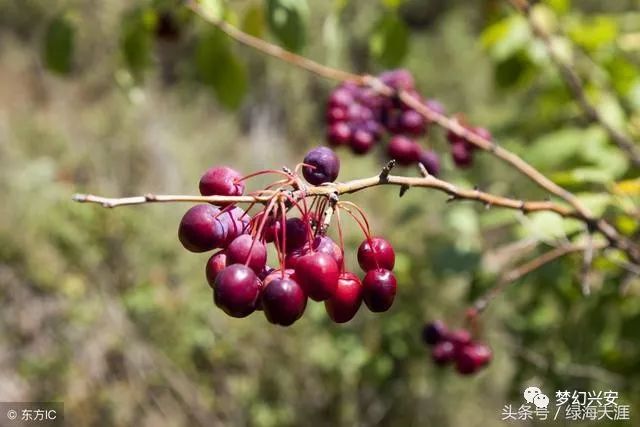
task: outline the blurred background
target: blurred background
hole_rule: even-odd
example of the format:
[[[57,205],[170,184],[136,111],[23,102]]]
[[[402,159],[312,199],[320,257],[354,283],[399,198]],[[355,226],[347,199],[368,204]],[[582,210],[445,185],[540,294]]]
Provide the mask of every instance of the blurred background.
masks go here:
[[[310,304],[304,317],[289,329],[270,325],[261,313],[234,320],[215,308],[203,273],[207,255],[187,253],[177,239],[177,225],[188,205],[159,204],[110,210],[70,201],[76,191],[117,197],[147,193],[196,194],[200,173],[214,165],[229,165],[246,173],[299,163],[308,148],[325,142],[324,104],[333,84],[238,45],[174,1],[0,0],[0,367],[0,401],[64,401],[67,425],[90,426],[489,426],[500,425],[503,405],[522,403],[522,389],[533,384],[546,390],[619,391],[621,403],[631,404],[631,424],[640,425],[640,281],[621,267],[620,254],[597,255],[590,276],[592,294],[584,297],[580,288],[580,255],[565,257],[516,282],[497,298],[482,317],[481,338],[493,348],[495,358],[489,368],[470,378],[434,366],[419,336],[424,322],[438,318],[460,327],[465,308],[509,268],[583,232],[581,224],[544,214],[527,216],[462,202],[448,203],[440,192],[413,189],[400,200],[396,188],[376,188],[349,197],[367,212],[375,234],[387,237],[396,246],[399,294],[390,312],[376,315],[362,309],[351,323],[336,326],[325,316],[323,304]],[[625,234],[637,236],[640,189],[638,172],[599,126],[584,119],[540,42],[533,37],[527,23],[503,0],[391,0],[373,1],[235,0],[226,2],[225,18],[244,30],[324,63],[359,72],[377,73],[393,67],[408,67],[423,95],[440,100],[450,112],[464,112],[472,123],[488,127],[502,144],[575,193],[596,212],[609,217]],[[547,0],[535,8],[559,48],[585,82],[586,93],[609,122],[637,138],[640,133],[640,1]],[[520,198],[544,198],[546,194],[490,155],[479,154],[473,167],[465,172],[453,168],[441,130],[434,128],[423,142],[442,154],[444,180]],[[360,158],[341,150],[341,181],[377,174],[385,159],[381,152]],[[346,237],[348,263],[356,269],[355,250],[362,237],[352,222]],[[416,175],[418,171],[397,169],[397,174]],[[259,189],[265,182],[258,178],[250,187]]]

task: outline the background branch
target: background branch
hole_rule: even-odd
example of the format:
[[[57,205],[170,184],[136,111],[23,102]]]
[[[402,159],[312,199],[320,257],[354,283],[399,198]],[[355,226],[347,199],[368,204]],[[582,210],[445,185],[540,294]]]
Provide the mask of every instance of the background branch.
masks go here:
[[[571,65],[565,62],[558,53],[555,48],[551,36],[535,18],[531,12],[531,8],[527,0],[509,0],[516,10],[522,13],[526,18],[533,33],[543,44],[551,60],[558,70],[567,87],[573,96],[585,116],[590,122],[598,124],[605,130],[611,139],[620,149],[626,153],[630,161],[636,166],[640,166],[640,149],[630,137],[614,127],[609,123],[588,99],[584,87],[583,81]]]

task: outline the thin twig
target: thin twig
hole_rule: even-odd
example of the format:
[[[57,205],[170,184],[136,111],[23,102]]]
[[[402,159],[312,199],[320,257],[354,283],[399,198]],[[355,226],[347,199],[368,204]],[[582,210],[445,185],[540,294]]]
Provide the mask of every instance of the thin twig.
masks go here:
[[[611,139],[621,150],[625,152],[632,163],[636,166],[640,166],[640,149],[629,136],[625,134],[611,125],[588,99],[584,86],[583,81],[571,65],[565,62],[555,48],[551,36],[535,18],[531,12],[531,8],[527,0],[508,0],[513,6],[525,16],[534,35],[542,42],[551,60],[555,65],[569,90],[582,110],[584,115],[590,122],[598,124],[605,130]]]
[[[534,271],[568,254],[587,250],[589,246],[600,249],[608,247],[606,242],[590,243],[583,243],[559,246],[550,250],[535,258],[503,274],[498,281],[496,285],[474,303],[473,306],[478,313],[482,312],[494,298],[496,298],[509,284],[513,283]]]
[[[580,218],[579,214],[569,208],[551,201],[525,201],[503,197],[472,189],[461,189],[451,183],[432,176],[422,177],[409,177],[382,174],[372,177],[341,183],[324,184],[320,186],[308,186],[303,190],[290,191],[289,194],[295,201],[307,197],[322,195],[326,196],[348,194],[383,185],[406,186],[413,187],[430,188],[444,192],[456,200],[471,200],[494,206],[521,211],[527,213],[531,212],[550,211],[565,217]],[[104,207],[111,208],[122,206],[161,202],[218,203],[256,203],[267,204],[273,196],[212,196],[178,195],[151,195],[117,198],[110,198],[87,194],[77,194],[72,197],[75,202],[100,204]]]

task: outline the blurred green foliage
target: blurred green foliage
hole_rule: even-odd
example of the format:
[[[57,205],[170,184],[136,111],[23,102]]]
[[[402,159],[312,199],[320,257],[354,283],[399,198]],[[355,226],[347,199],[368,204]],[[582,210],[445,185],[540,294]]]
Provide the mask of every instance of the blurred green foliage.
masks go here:
[[[581,256],[567,256],[516,282],[495,300],[482,319],[482,335],[495,351],[495,362],[479,376],[466,379],[434,367],[418,338],[423,322],[440,317],[459,326],[465,306],[492,287],[501,272],[548,249],[550,242],[581,239],[583,225],[548,214],[525,216],[466,203],[448,203],[441,193],[412,189],[400,200],[396,189],[381,188],[351,196],[369,215],[375,233],[386,236],[396,245],[399,294],[393,310],[380,316],[361,311],[353,322],[339,327],[327,320],[322,305],[311,303],[304,318],[288,330],[269,325],[259,313],[243,320],[230,319],[214,308],[203,271],[206,256],[185,253],[174,233],[185,206],[159,205],[111,210],[74,204],[69,199],[74,191],[110,195],[195,193],[200,172],[213,164],[229,164],[246,172],[298,163],[307,148],[324,141],[324,100],[333,85],[231,42],[176,1],[89,1],[0,0],[0,194],[0,269],[1,327],[0,398],[11,401],[63,400],[70,425],[229,425],[272,426],[386,425],[499,426],[503,404],[520,402],[523,386],[536,383],[546,390],[616,390],[631,407],[635,425],[640,411],[640,281],[625,271],[620,254],[597,254],[590,276],[591,296],[581,294]],[[638,173],[600,127],[585,121],[539,41],[534,38],[525,21],[501,1],[349,0],[310,2],[290,0],[207,0],[207,10],[254,34],[328,64],[373,74],[392,66],[408,67],[425,95],[441,100],[451,112],[463,111],[472,123],[487,126],[501,142],[637,239],[640,184]],[[588,97],[609,122],[638,139],[640,124],[640,17],[638,1],[542,0],[534,11],[554,35],[554,42],[585,82]],[[470,172],[453,169],[442,133],[435,128],[424,142],[443,154],[444,178],[459,185],[522,198],[543,199],[547,194],[489,155],[481,154]],[[342,151],[341,181],[376,174],[383,156],[356,157]],[[356,268],[354,252],[361,239],[353,223],[346,237],[348,264]]]

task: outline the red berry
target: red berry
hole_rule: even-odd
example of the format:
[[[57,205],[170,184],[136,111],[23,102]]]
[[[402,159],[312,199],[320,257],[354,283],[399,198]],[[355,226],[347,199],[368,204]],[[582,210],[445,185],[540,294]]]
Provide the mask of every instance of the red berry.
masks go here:
[[[443,366],[449,363],[455,359],[456,353],[454,345],[449,341],[442,341],[437,344],[434,347],[431,354],[433,360],[438,366]]]
[[[179,240],[187,250],[194,252],[204,252],[224,246],[226,237],[226,230],[223,224],[217,219],[220,209],[208,204],[201,204],[192,207],[184,215],[180,223],[178,232]]]
[[[375,144],[376,141],[372,133],[366,130],[362,129],[357,129],[353,134],[350,140],[350,146],[353,152],[357,154],[364,154],[371,150]]]
[[[230,316],[239,318],[246,317],[254,311],[261,287],[258,279],[255,273],[249,268],[240,264],[235,264],[227,267],[218,274],[214,286],[214,301],[217,306]]]
[[[343,323],[347,322],[353,318],[357,312],[362,302],[363,294],[363,286],[359,278],[354,273],[346,272],[339,275],[338,283],[334,295],[325,301],[325,308],[330,318],[337,323]]]
[[[476,343],[470,343],[462,348],[461,350],[456,352],[456,369],[460,374],[465,375],[473,374],[479,370],[489,362],[491,358],[491,351],[487,346]]]
[[[248,260],[248,265],[256,274],[262,271],[266,264],[267,256],[266,247],[262,242],[255,240],[248,234],[244,234],[237,237],[230,243],[226,250],[228,265],[237,264],[246,264]]]
[[[244,183],[240,180],[242,177],[239,172],[231,168],[225,166],[208,169],[201,177],[199,184],[200,193],[205,196],[215,195],[230,196],[239,196],[243,194],[244,190]]]
[[[218,219],[222,225],[224,230],[224,241],[222,246],[227,246],[237,237],[243,234],[246,234],[249,228],[249,223],[251,218],[245,211],[238,207],[233,206],[233,207],[228,206],[218,215]]]
[[[446,135],[447,141],[451,144],[455,144],[462,143],[467,144],[467,142],[465,138],[450,130],[449,130]]]
[[[381,81],[394,89],[399,90],[413,90],[415,86],[415,82],[412,75],[408,70],[404,69],[397,69],[393,70],[390,70],[381,74],[379,77]]]
[[[305,245],[304,247],[296,249],[286,253],[285,260],[285,265],[287,269],[295,269],[296,266],[300,258],[308,254],[310,249]]]
[[[291,278],[286,278],[276,277],[265,286],[261,296],[261,302],[265,315],[269,322],[284,326],[288,326],[292,324],[302,316],[306,307],[307,302],[307,298],[302,288],[296,281]]]
[[[295,267],[295,274],[298,281],[310,298],[316,301],[322,301],[331,297],[334,293],[337,286],[339,271],[337,263],[332,256],[322,253],[317,253],[308,254],[299,258]]]
[[[368,271],[379,268],[391,270],[393,269],[395,262],[395,253],[391,244],[386,240],[380,237],[372,237],[363,241],[359,247],[357,255],[359,265],[364,271]]]
[[[352,94],[348,89],[341,87],[337,87],[331,94],[328,101],[328,106],[331,108],[339,107],[340,108],[348,108],[354,101]]]
[[[340,121],[332,124],[328,127],[327,132],[327,141],[332,145],[337,146],[350,144],[349,143],[352,137],[352,132],[350,126],[345,122]]]
[[[333,124],[339,122],[345,121],[348,117],[347,110],[342,107],[333,107],[328,109],[326,115],[326,120],[328,124]]]
[[[451,152],[454,163],[457,167],[462,168],[467,168],[471,166],[473,162],[472,150],[466,142],[457,142],[452,144]]]
[[[422,331],[422,338],[424,343],[428,345],[434,345],[446,339],[448,335],[448,330],[444,322],[438,320],[425,325]]]
[[[411,139],[401,135],[395,135],[389,142],[387,149],[387,153],[389,157],[396,160],[399,165],[407,166],[414,164],[418,161],[421,149],[418,143]]]
[[[263,233],[264,240],[268,243],[273,243],[276,239],[276,237],[281,240],[282,239],[281,222],[270,216],[265,222]]]
[[[471,129],[473,133],[488,141],[492,141],[493,138],[491,133],[490,132],[490,131],[485,128],[481,127],[476,127],[472,129]]]
[[[381,268],[368,271],[362,282],[364,291],[363,297],[366,305],[373,312],[383,312],[388,310],[393,303],[397,288],[397,284],[396,279],[392,272],[386,269]]]
[[[215,280],[217,276],[226,266],[226,255],[223,251],[219,251],[212,255],[207,262],[205,270],[207,281],[212,288],[214,287]]]
[[[419,136],[425,133],[426,127],[426,120],[421,114],[414,110],[408,110],[401,113],[399,125],[402,132],[409,135],[415,136]]]
[[[469,331],[465,329],[459,329],[452,331],[448,335],[446,339],[453,343],[457,351],[458,351],[465,347],[470,343],[471,343],[472,339],[471,335]]]
[[[344,259],[343,251],[330,237],[326,236],[317,236],[312,243],[312,247],[313,251],[327,254],[333,257],[339,267],[341,267],[343,263]]]
[[[310,227],[308,223],[299,218],[288,218],[285,223],[286,233],[286,251],[289,252],[303,247],[308,241]],[[282,241],[282,236],[278,236],[279,240]]]
[[[425,101],[425,106],[432,111],[436,113],[441,115],[445,115],[446,113],[445,109],[441,103],[435,100],[430,99]]]
[[[440,161],[439,157],[437,153],[431,150],[422,150],[419,157],[419,161],[426,169],[430,174],[436,177],[440,174]]]
[[[339,173],[340,167],[340,160],[333,150],[327,147],[318,147],[309,151],[304,158],[303,163],[311,166],[303,166],[303,176],[311,185],[318,185],[329,182],[334,182]]]

